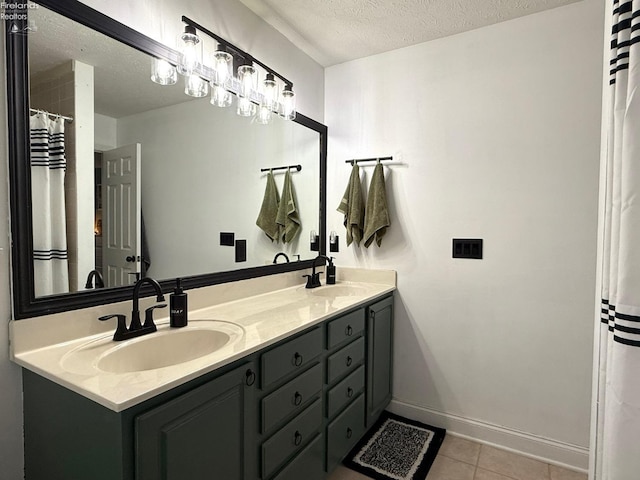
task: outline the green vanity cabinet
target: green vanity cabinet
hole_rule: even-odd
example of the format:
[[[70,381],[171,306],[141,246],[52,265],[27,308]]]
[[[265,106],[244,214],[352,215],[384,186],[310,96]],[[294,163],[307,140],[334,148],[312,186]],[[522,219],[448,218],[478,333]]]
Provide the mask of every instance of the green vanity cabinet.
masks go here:
[[[393,297],[389,296],[367,307],[367,355],[366,424],[367,428],[371,427],[389,403],[392,395],[392,380],[393,326]]]
[[[25,448],[25,480],[192,480],[216,478],[228,480],[324,480],[378,417],[391,400],[393,307],[393,294],[389,295],[317,324],[230,364],[120,412],[115,412],[31,371],[23,369]]]
[[[135,422],[136,480],[204,480],[212,478],[212,471],[218,477],[227,480],[242,480],[254,473],[248,470],[256,461],[247,455],[252,451],[253,429],[256,420],[252,417],[254,398],[252,385],[255,380],[254,365],[247,363],[197,388],[136,417]]]

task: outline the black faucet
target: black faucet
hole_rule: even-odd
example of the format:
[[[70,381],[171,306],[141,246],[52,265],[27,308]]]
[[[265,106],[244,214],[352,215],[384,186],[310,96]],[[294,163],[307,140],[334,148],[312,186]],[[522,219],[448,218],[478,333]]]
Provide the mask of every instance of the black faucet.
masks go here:
[[[305,287],[306,289],[315,288],[321,286],[319,275],[324,272],[316,272],[317,261],[322,259],[322,265],[325,265],[325,260],[329,260],[326,256],[320,255],[313,260],[312,267],[312,275],[303,275],[303,277],[307,277],[307,283]]]
[[[284,252],[280,252],[276,254],[273,260],[273,264],[275,264],[277,263],[277,259],[282,256],[285,258],[286,262],[286,263],[290,263],[290,260],[288,256]]]
[[[85,288],[90,289],[94,288],[93,282],[95,277],[95,288],[104,288],[104,283],[102,275],[99,271],[94,269],[88,275],[86,282]]]
[[[132,316],[129,328],[126,327],[126,316],[122,314],[107,315],[99,318],[102,321],[117,317],[117,327],[113,339],[115,341],[119,341],[137,337],[150,333],[155,332],[157,328],[153,320],[153,311],[158,308],[165,308],[167,304],[161,304],[155,305],[145,310],[145,322],[141,325],[139,307],[140,288],[146,283],[150,284],[154,288],[158,302],[162,302],[165,300],[159,283],[150,277],[146,277],[136,282],[133,291],[133,305]]]

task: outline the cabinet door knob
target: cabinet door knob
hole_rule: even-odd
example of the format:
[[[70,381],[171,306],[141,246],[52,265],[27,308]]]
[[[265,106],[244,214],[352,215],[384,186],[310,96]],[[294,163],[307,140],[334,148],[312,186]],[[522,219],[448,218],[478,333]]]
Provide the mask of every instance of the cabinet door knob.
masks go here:
[[[347,366],[351,366],[351,365],[353,361],[352,357],[350,356],[348,356],[346,360],[346,364]]]
[[[347,397],[350,398],[353,396],[354,392],[354,390],[350,387],[348,387],[347,392]]]
[[[293,360],[293,364],[296,366],[300,366],[303,362],[303,356],[297,352],[294,355]]]
[[[349,440],[352,436],[353,434],[353,432],[351,428],[347,428],[346,435],[346,436]]]
[[[371,310],[370,313],[370,318],[373,319],[375,318],[375,312]]]
[[[296,431],[294,435],[294,444],[295,446],[299,446],[301,444],[303,436],[302,435],[299,431]]]
[[[345,335],[347,336],[351,336],[353,334],[353,330],[351,326],[352,325],[347,325],[347,327],[345,329]]]
[[[256,377],[255,373],[252,369],[248,369],[246,372],[246,384],[247,386],[251,386],[255,383]]]
[[[303,397],[299,392],[295,392],[293,400],[294,405],[297,406],[301,405]]]

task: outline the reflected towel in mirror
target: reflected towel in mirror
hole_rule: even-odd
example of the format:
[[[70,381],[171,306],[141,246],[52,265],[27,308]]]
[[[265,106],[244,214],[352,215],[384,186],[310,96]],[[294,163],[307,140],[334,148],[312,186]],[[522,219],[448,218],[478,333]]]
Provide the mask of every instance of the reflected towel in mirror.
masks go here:
[[[358,164],[354,163],[348,185],[346,189],[337,211],[344,214],[344,226],[346,227],[347,239],[347,247],[354,241],[358,246],[362,239],[363,233],[364,217],[365,213]]]
[[[286,170],[281,201],[279,207],[276,221],[280,227],[281,238],[284,244],[292,242],[299,232],[301,227],[301,223],[297,209],[295,192],[293,186],[290,170]]]
[[[279,239],[279,226],[276,221],[277,219],[280,198],[272,171],[269,171],[267,175],[267,181],[263,201],[258,217],[256,221],[256,225],[261,228],[270,239],[277,242]]]
[[[386,196],[385,181],[382,163],[378,162],[374,170],[370,184],[367,201],[364,224],[364,246],[368,248],[375,238],[378,247],[379,247],[390,223]]]

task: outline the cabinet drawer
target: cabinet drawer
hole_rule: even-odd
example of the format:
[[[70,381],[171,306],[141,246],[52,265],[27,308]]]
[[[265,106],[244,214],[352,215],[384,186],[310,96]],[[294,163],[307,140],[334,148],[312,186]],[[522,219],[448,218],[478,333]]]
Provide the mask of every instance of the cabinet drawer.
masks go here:
[[[328,357],[327,362],[327,383],[330,383],[356,367],[364,359],[365,345],[364,338],[360,337],[360,338],[344,347]]]
[[[365,323],[365,309],[360,309],[344,316],[331,321],[327,324],[327,348],[330,349],[348,339],[357,337],[359,335],[364,331]]]
[[[342,460],[364,433],[365,407],[364,395],[361,394],[358,398],[327,427],[327,471],[331,471]]]
[[[308,403],[322,388],[322,369],[320,364],[317,364],[309,370],[294,379],[266,397],[262,401],[262,432],[265,432],[292,413],[296,411],[301,411],[304,405]]]
[[[322,421],[322,401],[318,399],[304,411],[262,444],[262,474],[263,478],[267,478],[288,459],[294,455],[297,451],[301,450],[304,446],[315,434],[319,433]]]
[[[341,381],[327,393],[327,416],[331,418],[358,395],[364,388],[365,380],[365,370],[364,366],[360,366],[360,367]]]
[[[301,370],[319,356],[322,351],[322,329],[318,327],[311,331],[297,338],[287,342],[273,349],[262,355],[262,386],[263,388],[297,370]]]
[[[309,445],[298,454],[295,459],[291,462],[277,475],[272,480],[324,480],[324,436],[318,435]]]

